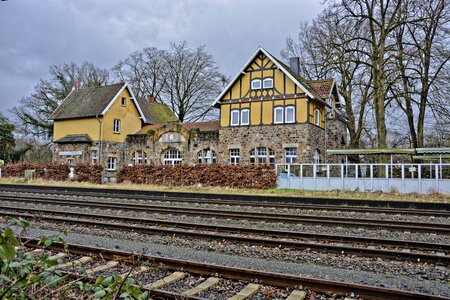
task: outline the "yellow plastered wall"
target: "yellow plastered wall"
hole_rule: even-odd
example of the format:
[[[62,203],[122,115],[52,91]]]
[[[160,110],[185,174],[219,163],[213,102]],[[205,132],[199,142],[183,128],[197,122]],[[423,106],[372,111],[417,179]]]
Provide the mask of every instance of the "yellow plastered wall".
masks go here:
[[[103,126],[103,139],[109,141],[120,142],[124,142],[127,135],[132,133],[136,131],[141,128],[141,122],[138,110],[134,103],[130,98],[130,95],[127,89],[124,90],[115,101],[106,113],[103,119],[104,123]],[[120,133],[113,133],[113,129],[114,119],[118,119],[121,120]],[[122,96],[126,98],[126,105],[124,106],[121,105],[121,100]]]
[[[296,114],[297,118],[297,122],[302,123],[306,122],[308,118],[307,113],[308,113],[307,108],[308,103],[306,98],[300,98],[302,99],[297,99]]]
[[[98,118],[102,123],[101,138],[99,138],[99,129],[100,124],[96,118],[86,118],[66,120],[55,120],[54,125],[54,130],[53,141],[57,140],[67,135],[78,134],[88,134],[92,140],[97,140],[119,142],[124,142],[127,135],[132,133],[141,128],[141,121],[139,113],[136,107],[130,97],[128,90],[124,88],[124,90],[115,101],[103,117]],[[120,133],[113,133],[113,127],[114,119],[118,119],[121,121],[120,128]],[[122,97],[126,97],[126,105],[122,107],[121,102]]]
[[[228,104],[222,104],[220,108],[220,124],[222,127],[226,127],[230,125],[230,105]]]
[[[59,120],[55,120],[54,123],[53,142],[65,136],[75,134],[88,134],[92,140],[99,140],[99,130],[100,126],[98,120],[95,118],[87,118],[83,119]],[[102,121],[102,118],[99,119]]]

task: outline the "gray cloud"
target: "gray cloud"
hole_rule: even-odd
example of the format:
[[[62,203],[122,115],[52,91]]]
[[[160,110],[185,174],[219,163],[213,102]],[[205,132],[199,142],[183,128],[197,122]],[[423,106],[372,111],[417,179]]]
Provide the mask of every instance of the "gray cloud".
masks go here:
[[[124,1],[120,0],[10,0],[0,3],[0,98],[1,112],[7,114],[7,110],[18,104],[21,98],[30,94],[40,78],[48,78],[48,69],[50,65],[73,61],[78,63],[89,61],[103,68],[109,68],[132,52],[150,46],[161,48],[167,48],[171,42],[186,40],[190,46],[206,45],[207,51],[214,56],[222,72],[232,77],[259,45],[278,56],[285,44],[286,37],[295,35],[301,22],[309,21],[321,11],[320,0],[275,1],[201,0],[184,1],[178,0],[157,0],[153,1],[137,0]]]

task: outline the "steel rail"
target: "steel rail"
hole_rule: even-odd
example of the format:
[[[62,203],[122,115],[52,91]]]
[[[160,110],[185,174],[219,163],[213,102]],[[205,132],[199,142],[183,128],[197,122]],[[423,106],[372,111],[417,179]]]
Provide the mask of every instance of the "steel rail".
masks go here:
[[[153,213],[161,213],[179,215],[200,216],[231,219],[245,219],[257,221],[276,222],[280,222],[294,224],[319,224],[323,225],[336,226],[372,228],[392,230],[398,230],[418,232],[429,232],[443,234],[450,234],[450,224],[441,224],[399,221],[382,220],[374,219],[356,219],[339,217],[317,216],[301,216],[284,214],[262,213],[231,211],[226,211],[215,209],[188,208],[180,207],[139,204],[119,203],[107,203],[99,201],[73,200],[41,198],[34,198],[19,196],[0,196],[0,200],[22,202],[26,202],[55,204],[69,206],[82,206],[100,208],[143,211]]]
[[[118,259],[129,260],[135,258],[151,261],[157,264],[162,264],[169,270],[176,270],[183,269],[190,273],[204,276],[208,276],[220,274],[220,277],[235,280],[252,281],[257,280],[262,283],[273,286],[288,288],[297,288],[298,286],[321,293],[344,295],[354,293],[365,299],[390,299],[395,300],[406,299],[423,300],[421,299],[438,300],[448,299],[440,296],[397,289],[380,287],[321,279],[295,275],[277,273],[212,264],[148,255],[143,255],[138,253],[102,248],[86,246],[68,243],[68,252],[75,254],[100,256],[105,259]],[[33,247],[38,247],[39,239],[22,237],[22,241],[26,246]],[[64,245],[58,244],[53,244],[49,247],[54,250],[60,251],[64,251]]]
[[[309,248],[321,251],[330,251],[338,253],[351,253],[369,257],[385,257],[390,259],[403,260],[419,261],[435,263],[441,263],[446,265],[450,265],[450,256],[446,255],[436,255],[424,253],[395,251],[394,250],[376,249],[336,245],[332,245],[293,241],[289,241],[281,239],[272,239],[251,237],[213,233],[201,232],[188,230],[170,229],[142,226],[134,224],[112,223],[93,220],[80,219],[76,219],[64,217],[38,216],[25,213],[17,213],[0,211],[0,215],[6,216],[19,217],[27,219],[31,219],[35,218],[41,220],[52,222],[74,224],[86,226],[93,226],[118,230],[125,230],[139,232],[149,234],[162,233],[170,235],[176,235],[193,237],[205,239],[224,240],[230,240],[245,243],[249,243],[274,246],[276,247],[280,245],[287,247],[305,249]],[[102,216],[91,216],[99,219]]]
[[[153,226],[162,226],[195,230],[216,231],[237,234],[250,234],[271,237],[297,239],[321,240],[337,242],[340,243],[345,242],[362,243],[370,245],[404,247],[424,250],[441,251],[450,251],[450,244],[442,244],[392,239],[385,239],[325,234],[312,233],[293,231],[259,229],[244,227],[229,226],[205,224],[160,220],[154,220],[143,218],[129,217],[106,215],[98,215],[89,213],[73,212],[45,209],[8,207],[0,206],[0,209],[6,209],[25,212],[34,212],[46,214],[67,215],[77,217],[83,217],[97,219],[101,218],[123,223],[124,221],[136,224],[136,223]]]
[[[450,217],[450,211],[420,209],[391,208],[369,207],[354,206],[346,204],[342,205],[306,204],[299,203],[297,198],[291,197],[284,197],[287,201],[279,202],[271,202],[267,200],[268,196],[246,196],[247,199],[253,197],[256,199],[264,198],[264,200],[257,200],[253,201],[243,200],[230,200],[230,195],[214,195],[218,198],[209,198],[170,196],[174,192],[158,192],[159,195],[147,195],[137,194],[137,192],[141,192],[145,193],[145,191],[126,190],[106,190],[98,193],[99,189],[81,188],[46,187],[11,185],[0,184],[0,190],[8,191],[40,193],[59,195],[88,196],[90,197],[131,199],[155,201],[182,202],[217,204],[235,206],[240,206],[245,205],[261,207],[291,208],[321,210],[362,212],[392,214],[404,214],[443,217]],[[326,201],[331,199],[325,198],[310,198]],[[428,203],[414,202],[411,205],[427,204]],[[370,204],[374,200],[362,200]],[[381,201],[388,205],[391,201]],[[300,200],[308,200],[309,198],[300,198]],[[201,197],[204,194],[195,194]],[[239,198],[242,195],[234,195]],[[351,202],[355,200],[347,200]],[[189,195],[193,193],[186,193]]]

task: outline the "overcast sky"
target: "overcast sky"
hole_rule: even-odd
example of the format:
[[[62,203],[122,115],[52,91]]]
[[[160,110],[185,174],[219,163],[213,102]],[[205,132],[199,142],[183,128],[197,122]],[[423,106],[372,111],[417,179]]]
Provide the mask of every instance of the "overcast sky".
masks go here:
[[[1,112],[8,115],[8,110],[17,105],[21,98],[30,94],[39,79],[49,77],[48,70],[50,65],[68,62],[80,63],[86,61],[108,69],[134,51],[151,46],[167,49],[170,43],[186,40],[191,48],[206,44],[206,50],[213,55],[221,71],[229,77],[233,76],[260,44],[277,57],[284,47],[286,37],[295,36],[301,22],[309,21],[321,11],[321,0],[275,0],[271,1],[219,0],[190,1],[164,0],[159,1],[149,0],[9,0],[0,2],[0,98]]]

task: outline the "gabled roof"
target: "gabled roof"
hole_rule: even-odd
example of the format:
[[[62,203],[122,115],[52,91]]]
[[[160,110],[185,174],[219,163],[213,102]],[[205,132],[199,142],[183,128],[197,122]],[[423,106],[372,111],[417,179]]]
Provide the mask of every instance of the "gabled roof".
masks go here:
[[[137,98],[138,102],[141,108],[146,120],[145,124],[164,124],[170,122],[177,122],[178,119],[168,106],[162,103],[156,102],[149,103],[148,101],[140,98]]]
[[[332,93],[334,85],[335,85],[335,79],[325,79],[323,80],[310,80],[306,81],[309,86],[323,99],[326,99],[330,97]]]
[[[55,141],[54,143],[60,143],[58,144],[67,143],[92,143],[92,140],[89,135],[85,134],[73,134],[71,135],[67,135]]]
[[[216,99],[213,104],[213,106],[216,106],[220,100],[236,82],[245,70],[257,56],[261,52],[266,56],[289,78],[312,99],[316,99],[322,102],[328,106],[326,102],[326,98],[321,97],[321,95],[313,88],[309,84],[306,80],[297,75],[286,65],[280,61],[263,48],[262,47],[258,47],[254,54],[250,58],[243,66],[237,74]]]
[[[105,86],[84,88],[77,90],[72,90],[69,94],[51,115],[48,119],[59,120],[83,118],[101,116],[105,114],[120,95],[125,88],[127,88],[142,120],[146,122],[145,116],[132,91],[127,83],[119,83]]]

